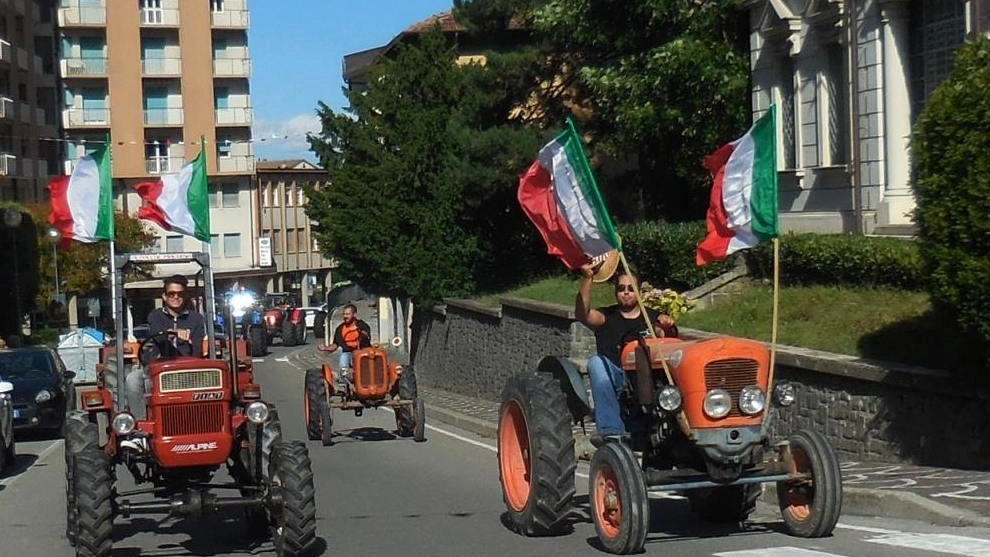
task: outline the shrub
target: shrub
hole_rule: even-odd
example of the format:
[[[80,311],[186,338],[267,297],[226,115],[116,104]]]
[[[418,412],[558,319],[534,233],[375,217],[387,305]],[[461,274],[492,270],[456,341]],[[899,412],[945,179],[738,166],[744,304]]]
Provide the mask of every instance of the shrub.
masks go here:
[[[782,235],[780,241],[780,265],[781,281],[782,285],[830,285],[872,287],[887,286],[913,290],[922,289],[922,270],[918,247],[914,242],[892,238],[869,237],[847,234],[791,234]],[[772,243],[765,243],[748,252],[746,256],[751,275],[757,278],[772,278]]]
[[[916,126],[913,145],[916,176],[915,189],[917,200],[916,221],[919,227],[920,246],[927,286],[936,307],[947,310],[965,330],[976,333],[990,344],[990,218],[990,136],[990,40],[981,38],[959,49],[953,72],[930,96]]]
[[[680,223],[654,222],[641,222],[619,226],[619,232],[628,261],[642,279],[646,279],[659,286],[683,290],[697,287],[729,270],[733,264],[732,257],[728,261],[712,263],[701,268],[695,264],[695,249],[706,234],[706,227],[703,221]]]

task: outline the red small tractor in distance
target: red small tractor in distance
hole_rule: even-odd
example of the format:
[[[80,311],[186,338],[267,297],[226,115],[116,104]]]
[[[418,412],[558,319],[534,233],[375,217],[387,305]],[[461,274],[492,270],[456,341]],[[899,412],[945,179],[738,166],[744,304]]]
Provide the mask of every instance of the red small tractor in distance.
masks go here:
[[[768,348],[760,343],[726,336],[705,340],[638,338],[624,344],[620,359],[628,381],[619,401],[629,438],[600,443],[590,460],[589,507],[600,543],[611,554],[632,554],[643,550],[650,522],[649,492],[675,491],[685,495],[702,519],[725,522],[743,522],[754,509],[764,482],[775,482],[779,507],[788,533],[801,537],[830,536],[840,515],[843,494],[839,465],[834,450],[819,431],[799,430],[783,440],[772,440],[769,427],[775,414],[796,402],[795,385],[783,382],[774,385]],[[590,409],[583,379],[570,360],[550,356],[540,362],[535,372],[510,377],[503,391],[498,429],[498,460],[503,496],[512,528],[525,536],[557,534],[568,529],[576,463],[571,423],[582,423]]]
[[[415,372],[412,366],[389,361],[388,352],[378,345],[353,351],[353,369],[343,368],[335,371],[329,364],[306,370],[304,388],[304,418],[309,440],[321,440],[324,446],[333,445],[333,410],[353,410],[356,416],[361,416],[365,409],[386,407],[394,410],[398,436],[411,437],[417,442],[425,441],[425,403],[418,395]],[[397,337],[391,343],[397,347],[402,341]]]
[[[199,263],[206,281],[207,358],[177,356],[168,333],[152,335],[141,343],[138,354],[146,376],[143,408],[130,408],[123,390],[124,381],[123,296],[116,300],[117,335],[115,353],[99,366],[97,389],[82,393],[81,410],[68,415],[65,426],[67,537],[79,557],[110,557],[114,519],[140,514],[168,514],[174,517],[196,518],[223,511],[245,511],[251,533],[270,532],[278,557],[309,555],[316,547],[315,495],[310,459],[304,442],[283,440],[275,406],[261,399],[261,388],[254,380],[249,342],[231,335],[218,342],[213,329],[212,278],[206,253],[173,253],[165,254],[123,254],[115,256],[115,291],[122,294],[124,273],[134,264]],[[118,474],[131,475],[134,488],[123,485]],[[231,481],[220,482],[213,478],[224,468]]]
[[[296,306],[293,295],[289,293],[270,293],[265,295],[263,321],[268,339],[268,344],[271,345],[274,338],[281,338],[282,346],[294,346],[306,344],[307,334],[304,312]]]

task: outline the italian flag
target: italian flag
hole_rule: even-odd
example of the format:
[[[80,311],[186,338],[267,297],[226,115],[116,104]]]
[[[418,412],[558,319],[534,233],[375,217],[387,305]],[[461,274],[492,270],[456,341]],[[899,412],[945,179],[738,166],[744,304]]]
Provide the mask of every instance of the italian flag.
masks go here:
[[[207,175],[205,157],[202,151],[194,160],[184,165],[178,173],[162,175],[159,181],[138,183],[134,187],[145,203],[138,212],[138,218],[151,221],[167,231],[173,231],[196,238],[204,242],[210,243],[210,222]]]
[[[60,232],[63,240],[73,240],[88,243],[114,239],[114,224],[111,163],[108,145],[78,160],[70,176],[59,176],[50,181],[49,186],[52,209],[48,219],[49,223]]]
[[[772,106],[765,114],[757,120],[743,137],[720,148],[705,159],[704,165],[712,174],[714,181],[707,213],[707,236],[696,249],[696,264],[701,265],[723,259],[740,250],[753,247],[778,235],[778,190],[776,164],[776,107]]]
[[[548,253],[561,259],[569,269],[574,269],[606,254],[611,250],[620,249],[621,243],[598,189],[582,144],[572,121],[568,120],[568,128],[540,150],[537,159],[520,179],[517,197],[523,210],[539,231],[547,246]]]

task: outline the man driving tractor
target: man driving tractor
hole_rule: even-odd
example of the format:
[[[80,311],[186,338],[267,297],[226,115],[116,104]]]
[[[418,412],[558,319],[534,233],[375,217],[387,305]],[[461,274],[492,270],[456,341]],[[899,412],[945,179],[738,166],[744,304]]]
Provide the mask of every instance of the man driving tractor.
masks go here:
[[[363,348],[371,347],[371,335],[370,326],[365,322],[357,318],[357,307],[351,303],[344,306],[342,317],[342,323],[336,328],[330,345],[318,345],[319,350],[332,353],[339,348],[342,350],[339,363],[340,368],[353,368],[353,359],[352,355],[354,351]]]

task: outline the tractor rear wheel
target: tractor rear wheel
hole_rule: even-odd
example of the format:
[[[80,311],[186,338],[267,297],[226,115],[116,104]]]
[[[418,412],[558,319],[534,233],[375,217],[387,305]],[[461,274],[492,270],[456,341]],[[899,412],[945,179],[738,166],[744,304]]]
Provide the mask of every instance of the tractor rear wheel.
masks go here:
[[[422,442],[426,441],[425,432],[426,416],[425,407],[425,403],[423,399],[417,398],[414,405],[414,422],[413,437],[415,442]]]
[[[260,357],[266,355],[268,342],[267,341],[267,334],[262,326],[249,325],[248,336],[251,346],[251,357]]]
[[[99,441],[97,425],[89,421],[87,413],[79,411],[70,411],[66,417],[64,429],[65,484],[66,500],[66,537],[71,546],[75,546],[78,526],[77,521],[76,497],[73,485],[75,460],[74,456],[84,449],[90,447],[98,447]]]
[[[699,515],[703,519],[711,522],[734,523],[745,521],[755,509],[756,502],[762,492],[762,487],[758,484],[750,484],[690,490],[687,494],[693,508]]]
[[[316,543],[316,519],[315,492],[310,460],[306,446],[301,441],[277,443],[273,448],[270,475],[270,485],[281,496],[281,505],[271,510],[274,544],[278,557],[296,557],[310,554]]]
[[[398,395],[401,400],[415,401],[418,397],[418,390],[414,368],[410,365],[403,368],[402,372],[397,382],[398,391]],[[397,432],[400,437],[409,437],[414,435],[415,421],[413,414],[413,408],[410,406],[401,406],[396,408],[395,413]]]
[[[576,464],[570,414],[567,408],[565,395],[556,380],[547,374],[534,373],[512,376],[502,391],[498,433],[498,459],[501,485],[511,527],[521,535],[540,536],[561,533],[569,527],[567,520],[575,490],[574,480]]]
[[[112,485],[106,453],[95,447],[87,447],[74,455],[73,484],[76,500],[77,518],[76,551],[77,557],[110,557],[112,550]]]
[[[296,337],[296,328],[286,316],[282,323],[280,329],[283,346],[294,346],[297,344]]]
[[[798,537],[813,538],[830,536],[840,516],[843,496],[841,475],[837,456],[828,441],[818,431],[802,430],[791,435],[789,439],[791,453],[794,466],[793,472],[811,474],[809,479],[777,483],[778,501],[786,527],[791,534]]]
[[[305,391],[304,398],[305,417],[307,425],[307,433],[309,440],[317,440],[321,439],[323,426],[322,425],[321,409],[326,400],[326,383],[321,369],[311,368],[306,371],[304,387]]]
[[[649,501],[642,472],[635,457],[628,447],[620,443],[607,443],[595,452],[590,465],[589,497],[591,514],[599,540],[607,552],[624,555],[642,552],[649,525]]]
[[[295,339],[297,345],[305,345],[307,342],[307,330],[306,325],[304,320],[300,320],[300,322],[295,325]]]

